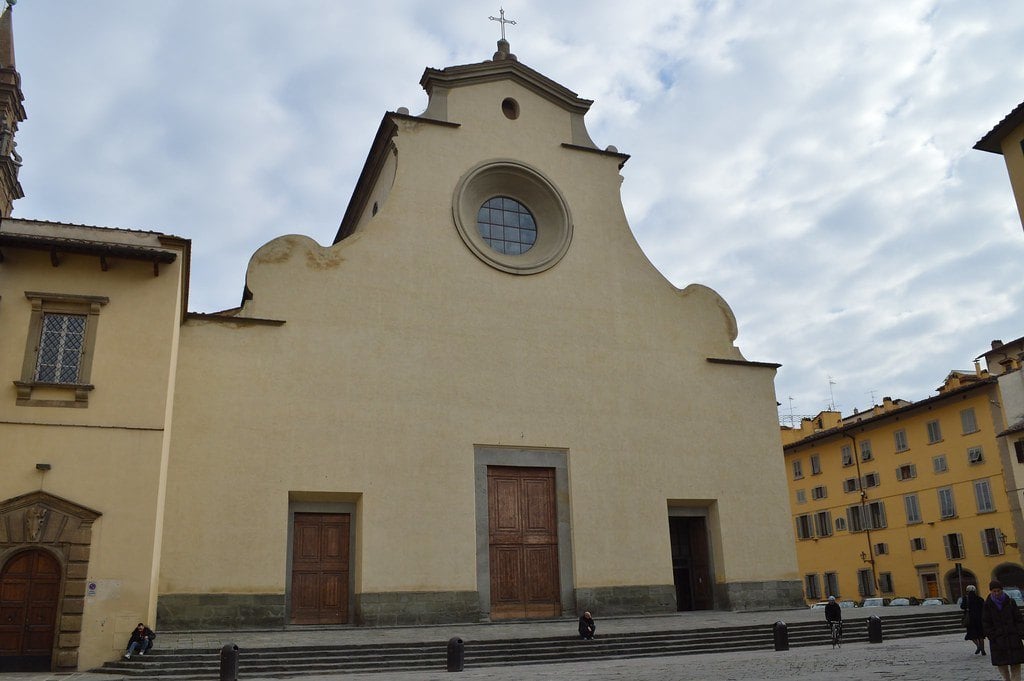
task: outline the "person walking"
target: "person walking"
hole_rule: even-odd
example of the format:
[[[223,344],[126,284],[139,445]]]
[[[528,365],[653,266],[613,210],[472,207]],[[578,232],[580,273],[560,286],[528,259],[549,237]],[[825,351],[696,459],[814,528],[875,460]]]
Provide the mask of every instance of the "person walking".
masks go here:
[[[966,590],[966,595],[961,601],[961,608],[964,612],[964,621],[966,629],[965,639],[973,642],[976,647],[974,654],[986,655],[985,646],[985,636],[982,623],[982,617],[984,601],[977,593],[975,585],[967,585]]]
[[[997,668],[1004,681],[1021,681],[1021,665],[1024,661],[1024,644],[1021,639],[1021,631],[1024,626],[1024,621],[1016,603],[1003,592],[1002,584],[996,579],[989,584],[990,593],[983,604],[982,623],[985,636],[989,639],[990,660]]]

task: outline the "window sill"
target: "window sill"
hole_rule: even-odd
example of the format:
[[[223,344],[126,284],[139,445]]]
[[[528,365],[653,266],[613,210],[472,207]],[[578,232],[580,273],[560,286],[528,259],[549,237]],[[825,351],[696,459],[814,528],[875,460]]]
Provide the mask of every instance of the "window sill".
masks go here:
[[[84,408],[88,406],[88,396],[95,386],[91,384],[80,384],[54,383],[35,381],[13,381],[17,391],[16,405],[23,406],[59,407]],[[43,399],[33,398],[33,392],[40,389],[61,394],[68,394],[68,399]]]

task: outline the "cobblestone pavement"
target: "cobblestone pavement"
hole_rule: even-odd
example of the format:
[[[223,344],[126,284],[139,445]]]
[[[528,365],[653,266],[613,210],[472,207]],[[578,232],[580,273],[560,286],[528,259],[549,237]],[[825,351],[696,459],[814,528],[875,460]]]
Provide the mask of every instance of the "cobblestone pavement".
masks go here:
[[[987,657],[974,656],[972,644],[963,640],[962,633],[887,641],[880,644],[853,643],[834,651],[827,647],[795,648],[785,652],[763,651],[554,664],[468,669],[460,673],[449,673],[443,670],[297,677],[299,681],[549,681],[571,678],[575,681],[706,681],[864,681],[868,680],[937,681],[998,681],[999,675]],[[2,674],[2,681],[116,681],[121,677],[106,674],[77,673],[64,675],[48,674]],[[257,677],[245,677],[239,681],[257,681]]]

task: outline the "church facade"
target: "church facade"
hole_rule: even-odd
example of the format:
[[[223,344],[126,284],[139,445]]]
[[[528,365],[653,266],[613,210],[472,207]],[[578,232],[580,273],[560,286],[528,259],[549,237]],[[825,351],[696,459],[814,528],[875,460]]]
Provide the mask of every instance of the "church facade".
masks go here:
[[[725,300],[706,286],[673,287],[648,261],[629,228],[618,194],[627,156],[592,142],[583,120],[591,102],[519,62],[503,40],[490,61],[425,71],[426,111],[385,114],[333,244],[323,246],[300,234],[277,237],[252,254],[241,307],[211,315],[187,312],[189,240],[171,235],[12,218],[8,210],[0,226],[0,369],[8,380],[0,395],[0,444],[6,474],[0,478],[0,571],[6,607],[23,614],[17,628],[0,626],[0,660],[61,670],[88,668],[114,656],[140,619],[163,629],[408,624],[573,616],[587,608],[599,616],[699,609],[760,609],[802,605],[775,408],[774,364],[746,360],[735,345],[736,321]],[[21,101],[20,80],[9,78],[8,101]],[[16,73],[11,49],[3,73]]]

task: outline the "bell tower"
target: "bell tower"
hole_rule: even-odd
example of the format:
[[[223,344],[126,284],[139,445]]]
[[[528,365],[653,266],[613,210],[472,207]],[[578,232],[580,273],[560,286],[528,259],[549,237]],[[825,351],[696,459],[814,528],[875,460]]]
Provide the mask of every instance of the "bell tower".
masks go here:
[[[15,0],[6,0],[6,5],[0,18],[0,217],[9,217],[12,212],[13,202],[25,195],[18,180],[18,174],[22,160],[16,149],[15,135],[19,124],[26,119],[26,113],[23,105],[24,97],[21,87],[21,78],[16,69],[13,35],[12,10]]]

